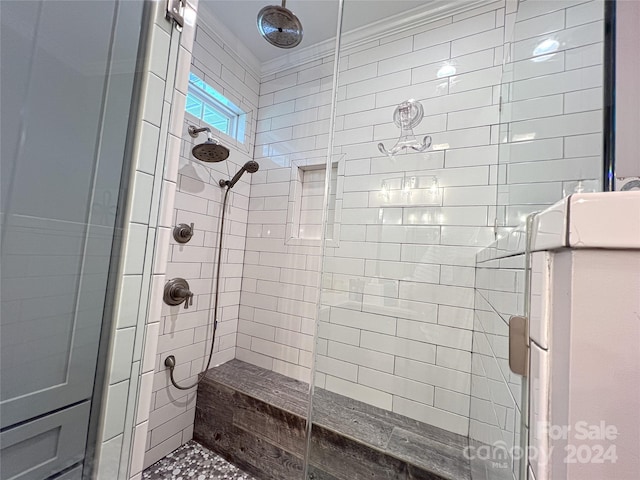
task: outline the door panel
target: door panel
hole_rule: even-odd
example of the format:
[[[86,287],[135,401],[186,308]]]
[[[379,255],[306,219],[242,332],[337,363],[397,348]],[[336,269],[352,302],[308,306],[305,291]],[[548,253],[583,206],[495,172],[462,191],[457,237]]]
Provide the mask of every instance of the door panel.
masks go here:
[[[99,407],[91,408],[95,382],[101,385],[104,378],[95,379],[101,335],[111,329],[103,324],[105,306],[113,302],[106,292],[109,276],[118,274],[119,259],[112,256],[115,238],[120,238],[115,214],[124,207],[117,203],[128,195],[121,189],[123,174],[128,178],[130,144],[129,119],[138,102],[134,94],[145,3],[118,0],[80,1],[25,1],[3,0],[0,4],[0,44],[3,66],[0,85],[0,119],[2,132],[0,178],[1,243],[0,304],[0,426],[2,430],[1,478],[45,478],[83,461],[91,415],[99,415]],[[76,475],[72,469],[64,474],[72,478]]]
[[[89,226],[103,106],[116,1],[95,2],[41,2],[36,10],[33,5],[22,6],[23,2],[2,2],[2,63],[18,66],[3,70],[2,103],[3,152],[2,157],[3,196],[2,269],[1,371],[0,391],[3,427],[87,398],[91,395],[108,266],[95,273],[84,270],[85,246],[101,237],[104,257],[109,258],[114,224],[100,232],[90,232]],[[86,295],[92,298],[93,308],[81,312],[76,308]],[[74,13],[74,29],[66,29],[70,7]],[[23,94],[5,109],[5,99],[13,97],[15,91]]]
[[[22,480],[40,480],[82,461],[84,454],[86,438],[86,423],[89,417],[90,405],[88,401],[81,404],[18,426],[5,431],[0,435],[0,445],[2,460],[0,467],[0,475],[1,479]]]

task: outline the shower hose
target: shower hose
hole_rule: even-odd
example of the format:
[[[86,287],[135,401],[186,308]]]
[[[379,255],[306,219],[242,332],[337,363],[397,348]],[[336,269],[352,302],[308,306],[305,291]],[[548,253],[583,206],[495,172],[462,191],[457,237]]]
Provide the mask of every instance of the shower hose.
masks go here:
[[[225,215],[228,195],[231,188],[227,185],[224,195],[222,206],[220,228],[218,245],[214,303],[213,316],[213,331],[212,340],[207,363],[203,371],[200,372],[198,380],[192,384],[187,386],[182,386],[177,383],[174,378],[174,370],[176,365],[174,356],[168,356],[165,360],[165,364],[169,369],[170,380],[174,387],[180,390],[188,390],[198,385],[204,378],[206,373],[210,367],[214,350],[217,326],[217,318],[219,294],[219,287],[221,266],[222,246]]]

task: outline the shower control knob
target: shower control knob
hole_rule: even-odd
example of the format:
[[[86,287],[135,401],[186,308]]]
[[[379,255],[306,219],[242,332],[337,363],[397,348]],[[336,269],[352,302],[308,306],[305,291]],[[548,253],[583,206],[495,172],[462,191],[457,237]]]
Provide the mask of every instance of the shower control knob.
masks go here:
[[[188,242],[192,238],[193,234],[194,223],[189,224],[181,223],[173,228],[173,236],[176,242],[183,244]]]
[[[193,298],[194,294],[190,291],[188,282],[182,278],[175,278],[168,281],[165,285],[164,290],[163,301],[168,305],[174,306],[184,303],[185,309],[188,309],[189,306],[193,304]]]

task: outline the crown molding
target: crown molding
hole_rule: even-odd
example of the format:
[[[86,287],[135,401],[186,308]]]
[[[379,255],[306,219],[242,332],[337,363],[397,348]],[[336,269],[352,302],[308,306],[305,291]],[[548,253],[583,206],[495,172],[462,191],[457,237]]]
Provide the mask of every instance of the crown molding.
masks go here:
[[[495,2],[495,0],[435,0],[422,7],[413,9],[344,33],[341,40],[341,48],[353,48],[365,43],[401,33],[428,23],[434,22]],[[307,47],[296,49],[286,54],[261,64],[260,76],[263,77],[280,72],[293,66],[301,65],[335,53],[335,37]]]

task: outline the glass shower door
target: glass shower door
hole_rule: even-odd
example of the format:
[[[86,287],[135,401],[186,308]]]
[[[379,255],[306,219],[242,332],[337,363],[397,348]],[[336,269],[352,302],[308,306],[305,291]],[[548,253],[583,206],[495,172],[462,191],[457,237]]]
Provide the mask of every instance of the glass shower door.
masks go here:
[[[2,213],[0,361],[1,478],[47,478],[66,469],[70,478],[80,478],[91,416],[99,413],[92,401],[96,376],[101,333],[109,333],[109,322],[102,324],[112,299],[107,291],[109,273],[118,266],[111,253],[118,235],[117,214],[121,205],[121,182],[127,157],[128,119],[134,104],[134,86],[143,13],[143,2],[98,1],[94,2],[1,1],[2,95],[1,209]]]
[[[497,52],[503,45],[503,5],[453,4],[440,11],[432,2],[384,2],[397,8],[383,21],[358,29],[363,2],[348,0],[344,2],[332,156],[338,161],[334,214],[327,213],[327,226],[333,222],[331,238],[325,239],[315,367],[311,439],[308,458],[309,478],[361,479],[366,478],[471,478],[470,463],[465,454],[468,445],[472,358],[475,254],[493,241],[498,147],[497,134],[502,63]]]

